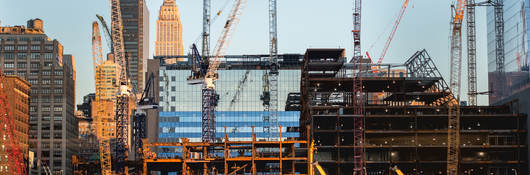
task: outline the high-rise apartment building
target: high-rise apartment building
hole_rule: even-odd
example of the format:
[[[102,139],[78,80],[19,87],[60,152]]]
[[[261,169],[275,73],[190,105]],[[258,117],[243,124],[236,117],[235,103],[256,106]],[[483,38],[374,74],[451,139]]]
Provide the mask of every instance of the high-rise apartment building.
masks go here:
[[[49,166],[53,172],[68,174],[72,174],[72,155],[76,154],[78,149],[77,138],[78,136],[77,121],[74,115],[75,105],[75,88],[76,74],[74,57],[71,55],[63,55],[63,47],[58,41],[48,38],[43,29],[43,21],[39,19],[29,20],[27,26],[0,27],[0,65],[5,75],[17,75],[27,81],[31,84],[29,114],[29,144],[30,150],[36,153],[36,157]],[[39,174],[44,173],[43,169],[39,166],[34,166],[30,170],[30,174]]]
[[[77,106],[76,116],[78,120],[78,132],[79,143],[80,149],[77,155],[80,161],[91,163],[95,163],[99,158],[99,152],[98,143],[96,135],[96,127],[93,122],[92,109],[92,103],[95,99],[95,93],[91,93],[83,96],[83,103],[78,105]]]
[[[157,21],[157,33],[155,47],[155,56],[168,56],[183,55],[182,30],[182,25],[180,19],[180,15],[179,10],[176,4],[175,0],[164,0],[159,12],[159,17]]]
[[[124,47],[127,60],[129,74],[132,84],[135,85],[139,92],[143,91],[143,88],[145,83],[145,79],[144,75],[147,70],[147,60],[149,56],[149,12],[145,0],[120,0],[120,5],[122,18]]]
[[[4,77],[3,82],[1,82],[3,89],[2,93],[5,93],[9,107],[10,114],[12,115],[13,122],[16,126],[12,126],[15,142],[19,147],[21,151],[22,158],[20,160],[28,160],[28,140],[29,118],[29,100],[30,84],[26,81],[17,76],[9,75]],[[8,166],[8,160],[4,159],[4,157],[8,157],[8,153],[9,149],[5,149],[4,147],[6,139],[0,139],[0,143],[3,147],[0,150],[0,157],[3,159],[0,162],[0,174],[12,174],[12,169],[10,170]],[[1,133],[3,136],[5,138],[5,133]]]

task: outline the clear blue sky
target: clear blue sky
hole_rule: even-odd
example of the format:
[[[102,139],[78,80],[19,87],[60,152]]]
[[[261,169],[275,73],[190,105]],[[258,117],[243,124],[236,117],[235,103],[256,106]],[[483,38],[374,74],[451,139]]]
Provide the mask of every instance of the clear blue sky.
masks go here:
[[[37,18],[43,19],[46,34],[51,38],[59,40],[65,46],[65,53],[72,54],[76,57],[77,81],[77,103],[81,102],[84,95],[94,91],[94,82],[91,49],[91,23],[96,19],[95,14],[99,14],[110,20],[109,0],[0,0],[0,15],[1,25],[25,25],[28,19]],[[335,0],[331,1],[313,0],[278,0],[278,11],[279,53],[304,53],[307,48],[346,48],[350,58],[352,50],[352,0]],[[449,33],[450,7],[451,1],[443,0],[412,0],[405,14],[384,61],[386,63],[402,63],[416,51],[425,48],[433,58],[445,78],[449,78]],[[268,0],[249,0],[240,23],[228,49],[227,54],[263,54],[268,53]],[[374,45],[370,52],[373,57],[378,57],[389,34],[395,19],[404,0],[364,0],[362,18],[362,49],[366,50]],[[188,46],[196,40],[202,29],[202,0],[177,0],[182,20],[184,49],[188,51]],[[477,13],[477,60],[479,87],[479,91],[487,91],[486,24],[486,8],[478,8]],[[154,42],[156,38],[156,23],[159,8],[164,0],[146,0],[150,14],[150,54],[154,54]],[[212,27],[212,42],[216,41],[226,17],[222,15]],[[212,11],[218,11],[228,0],[213,0]],[[479,104],[487,105],[487,97],[482,95],[479,99]],[[467,100],[466,94],[467,86],[463,83],[463,100]],[[227,7],[223,14],[227,14],[231,7]],[[464,63],[463,75],[467,75]],[[463,76],[462,81],[467,83],[467,78]]]

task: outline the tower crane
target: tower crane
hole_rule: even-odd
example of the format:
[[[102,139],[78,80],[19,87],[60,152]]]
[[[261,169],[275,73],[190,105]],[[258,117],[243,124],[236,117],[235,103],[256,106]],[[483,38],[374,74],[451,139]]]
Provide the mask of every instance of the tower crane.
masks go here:
[[[218,78],[217,70],[221,62],[220,58],[224,53],[234,32],[247,0],[236,0],[225,24],[223,30],[214,50],[213,58],[209,59],[208,52],[210,16],[210,0],[204,0],[203,23],[203,46],[202,50],[203,54],[201,63],[199,64],[198,58],[201,58],[194,46],[192,46],[194,62],[194,69],[192,69],[192,75],[188,79],[188,84],[202,84],[202,105],[201,109],[202,115],[202,135],[201,137],[203,142],[213,142],[215,138],[215,109],[217,105],[219,96],[215,91],[215,82]],[[204,76],[200,75],[205,71]]]
[[[96,125],[97,130],[96,134],[97,134],[102,174],[104,175],[108,175],[112,174],[111,165],[111,154],[110,141],[112,133],[108,128],[110,123],[115,121],[112,120],[114,111],[113,105],[111,101],[106,101],[100,97],[103,92],[96,87],[96,98],[92,104],[94,105],[95,114],[94,121]],[[101,37],[98,23],[93,21],[92,30],[92,47],[93,57],[94,71],[96,75],[97,68],[103,64],[103,59],[101,45]],[[97,87],[98,82],[98,78],[96,76],[96,85]]]
[[[4,127],[0,127],[0,132],[3,136],[2,146],[5,145],[7,154],[8,166],[9,169],[7,170],[13,174],[17,174],[26,175],[26,167],[23,159],[23,155],[18,144],[19,140],[15,134],[16,130],[15,129],[15,124],[14,122],[15,118],[12,113],[7,96],[5,91],[6,86],[4,82],[5,77],[1,71],[0,72],[0,124]]]
[[[268,127],[264,127],[264,132],[269,134],[269,139],[272,139],[276,137],[280,131],[279,128],[278,103],[278,85],[279,69],[278,56],[277,21],[277,0],[269,0],[269,47],[270,51],[269,70],[269,81],[270,101],[270,105],[268,106],[269,112],[269,121],[270,125]]]
[[[476,36],[475,13],[475,7],[482,6],[490,6],[494,7],[495,35],[495,49],[496,65],[496,69],[499,74],[500,81],[499,79],[497,84],[500,85],[499,89],[495,89],[495,93],[502,93],[496,95],[501,97],[506,84],[504,76],[504,29],[503,6],[503,0],[489,0],[482,2],[475,2],[475,0],[466,0],[467,26],[467,34],[468,78],[468,92],[469,104],[473,106],[477,105],[477,95],[481,95],[477,91],[477,82],[476,59]]]
[[[380,65],[385,57],[390,45],[397,30],[401,20],[407,8],[409,1],[410,0],[405,0],[402,6],[397,19],[396,20],[392,30],[388,39],[387,40],[380,57],[377,63],[377,65]]]
[[[353,153],[353,159],[354,163],[353,172],[354,175],[365,175],[364,146],[363,148],[364,140],[364,109],[362,77],[361,74],[363,65],[362,67],[361,39],[360,41],[361,33],[361,0],[353,0],[354,4],[353,11],[353,31],[354,50],[353,57],[350,61],[355,64],[354,68],[358,68],[358,72],[353,74],[353,83],[352,92],[353,110],[355,115],[353,125],[354,130],[353,133],[353,144],[354,148]]]
[[[458,175],[459,151],[460,127],[460,106],[459,102],[460,98],[461,66],[462,58],[462,24],[466,1],[464,0],[458,0],[456,6],[452,6],[454,13],[452,17],[451,27],[452,29],[451,36],[450,79],[450,85],[452,92],[448,105],[449,106],[448,125],[447,164],[447,175]]]

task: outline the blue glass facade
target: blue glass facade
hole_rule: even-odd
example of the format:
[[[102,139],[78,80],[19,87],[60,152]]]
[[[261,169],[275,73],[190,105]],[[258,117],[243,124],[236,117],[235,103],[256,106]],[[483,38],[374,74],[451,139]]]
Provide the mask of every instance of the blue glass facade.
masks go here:
[[[263,111],[225,111],[221,112],[216,112],[216,124],[217,132],[216,136],[223,139],[226,126],[226,132],[231,140],[250,140],[252,137],[252,128],[254,125],[254,131],[256,132],[257,138],[263,138],[268,137],[268,134],[263,133],[263,126],[268,126],[268,122],[263,122],[263,117],[268,115]],[[190,141],[200,142],[201,134],[201,111],[185,111],[183,112],[160,112],[159,125],[159,140],[163,142],[174,142],[178,141],[178,138],[190,138]],[[279,113],[280,122],[279,122],[282,127],[282,137],[298,137],[299,133],[296,131],[287,132],[288,128],[298,127],[300,111],[283,111]]]
[[[505,73],[501,74],[497,72],[496,67],[495,33],[495,16],[493,7],[488,7],[487,12],[487,25],[488,35],[487,39],[488,55],[488,78],[489,82],[488,87],[492,93],[489,97],[490,104],[496,104],[500,103],[510,96],[524,89],[528,88],[529,84],[529,76],[528,65],[530,58],[528,55],[529,40],[528,34],[530,34],[528,21],[530,20],[530,0],[504,0],[503,13],[504,11],[504,32],[505,60],[504,65],[505,69]]]
[[[225,128],[230,140],[252,140],[252,126],[258,140],[268,138],[269,134],[264,132],[264,126],[270,126],[268,119],[268,114],[261,97],[267,84],[266,71],[259,66],[262,62],[251,61],[247,64],[223,63],[218,71],[219,78],[216,82],[216,93],[220,96],[216,110],[216,138],[224,138]],[[159,142],[178,142],[180,138],[189,138],[191,142],[201,142],[201,106],[202,98],[201,85],[189,85],[187,79],[191,73],[189,63],[183,62],[170,65],[161,64],[159,75],[159,97],[160,101],[159,124]],[[299,130],[298,132],[300,112],[285,107],[292,103],[287,101],[290,93],[300,93],[300,70],[299,61],[281,68],[278,80],[278,87],[279,124],[282,128],[282,138],[299,137]]]

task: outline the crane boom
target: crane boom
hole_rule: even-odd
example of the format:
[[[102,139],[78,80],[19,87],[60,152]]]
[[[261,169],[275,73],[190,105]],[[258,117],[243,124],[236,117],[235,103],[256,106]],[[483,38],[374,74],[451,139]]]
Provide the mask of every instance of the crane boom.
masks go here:
[[[109,109],[106,104],[111,104],[105,101],[100,100],[101,93],[99,88],[96,88],[96,99],[93,103],[94,105],[94,115],[95,113],[94,121],[96,125],[97,130],[96,134],[98,139],[99,152],[100,156],[100,162],[102,173],[104,175],[111,175],[111,160],[110,141],[110,137],[111,133],[107,128],[112,120],[109,120],[112,118],[113,108]],[[103,61],[101,45],[101,37],[98,23],[94,21],[92,27],[92,50],[93,56],[94,72],[96,76],[97,67],[102,65]],[[98,78],[94,78],[96,79],[96,87],[98,83]]]
[[[269,139],[273,139],[279,132],[278,103],[278,83],[279,71],[278,56],[277,25],[277,0],[269,0],[269,40],[270,58],[269,62],[270,66],[269,71],[269,86],[270,102],[268,107],[269,117],[269,126],[264,128],[264,133],[269,132]]]
[[[111,50],[111,54],[112,53],[114,49],[113,47],[112,40],[112,36],[109,28],[103,17],[97,14],[96,15],[96,16],[102,25],[103,28],[106,35],[105,36],[106,40],[108,44],[109,49]]]
[[[377,63],[377,65],[380,65],[385,57],[390,45],[397,30],[401,20],[407,8],[409,1],[410,0],[405,0],[402,6],[399,14],[397,19],[396,20],[392,30],[388,39],[387,40],[380,57]]]

